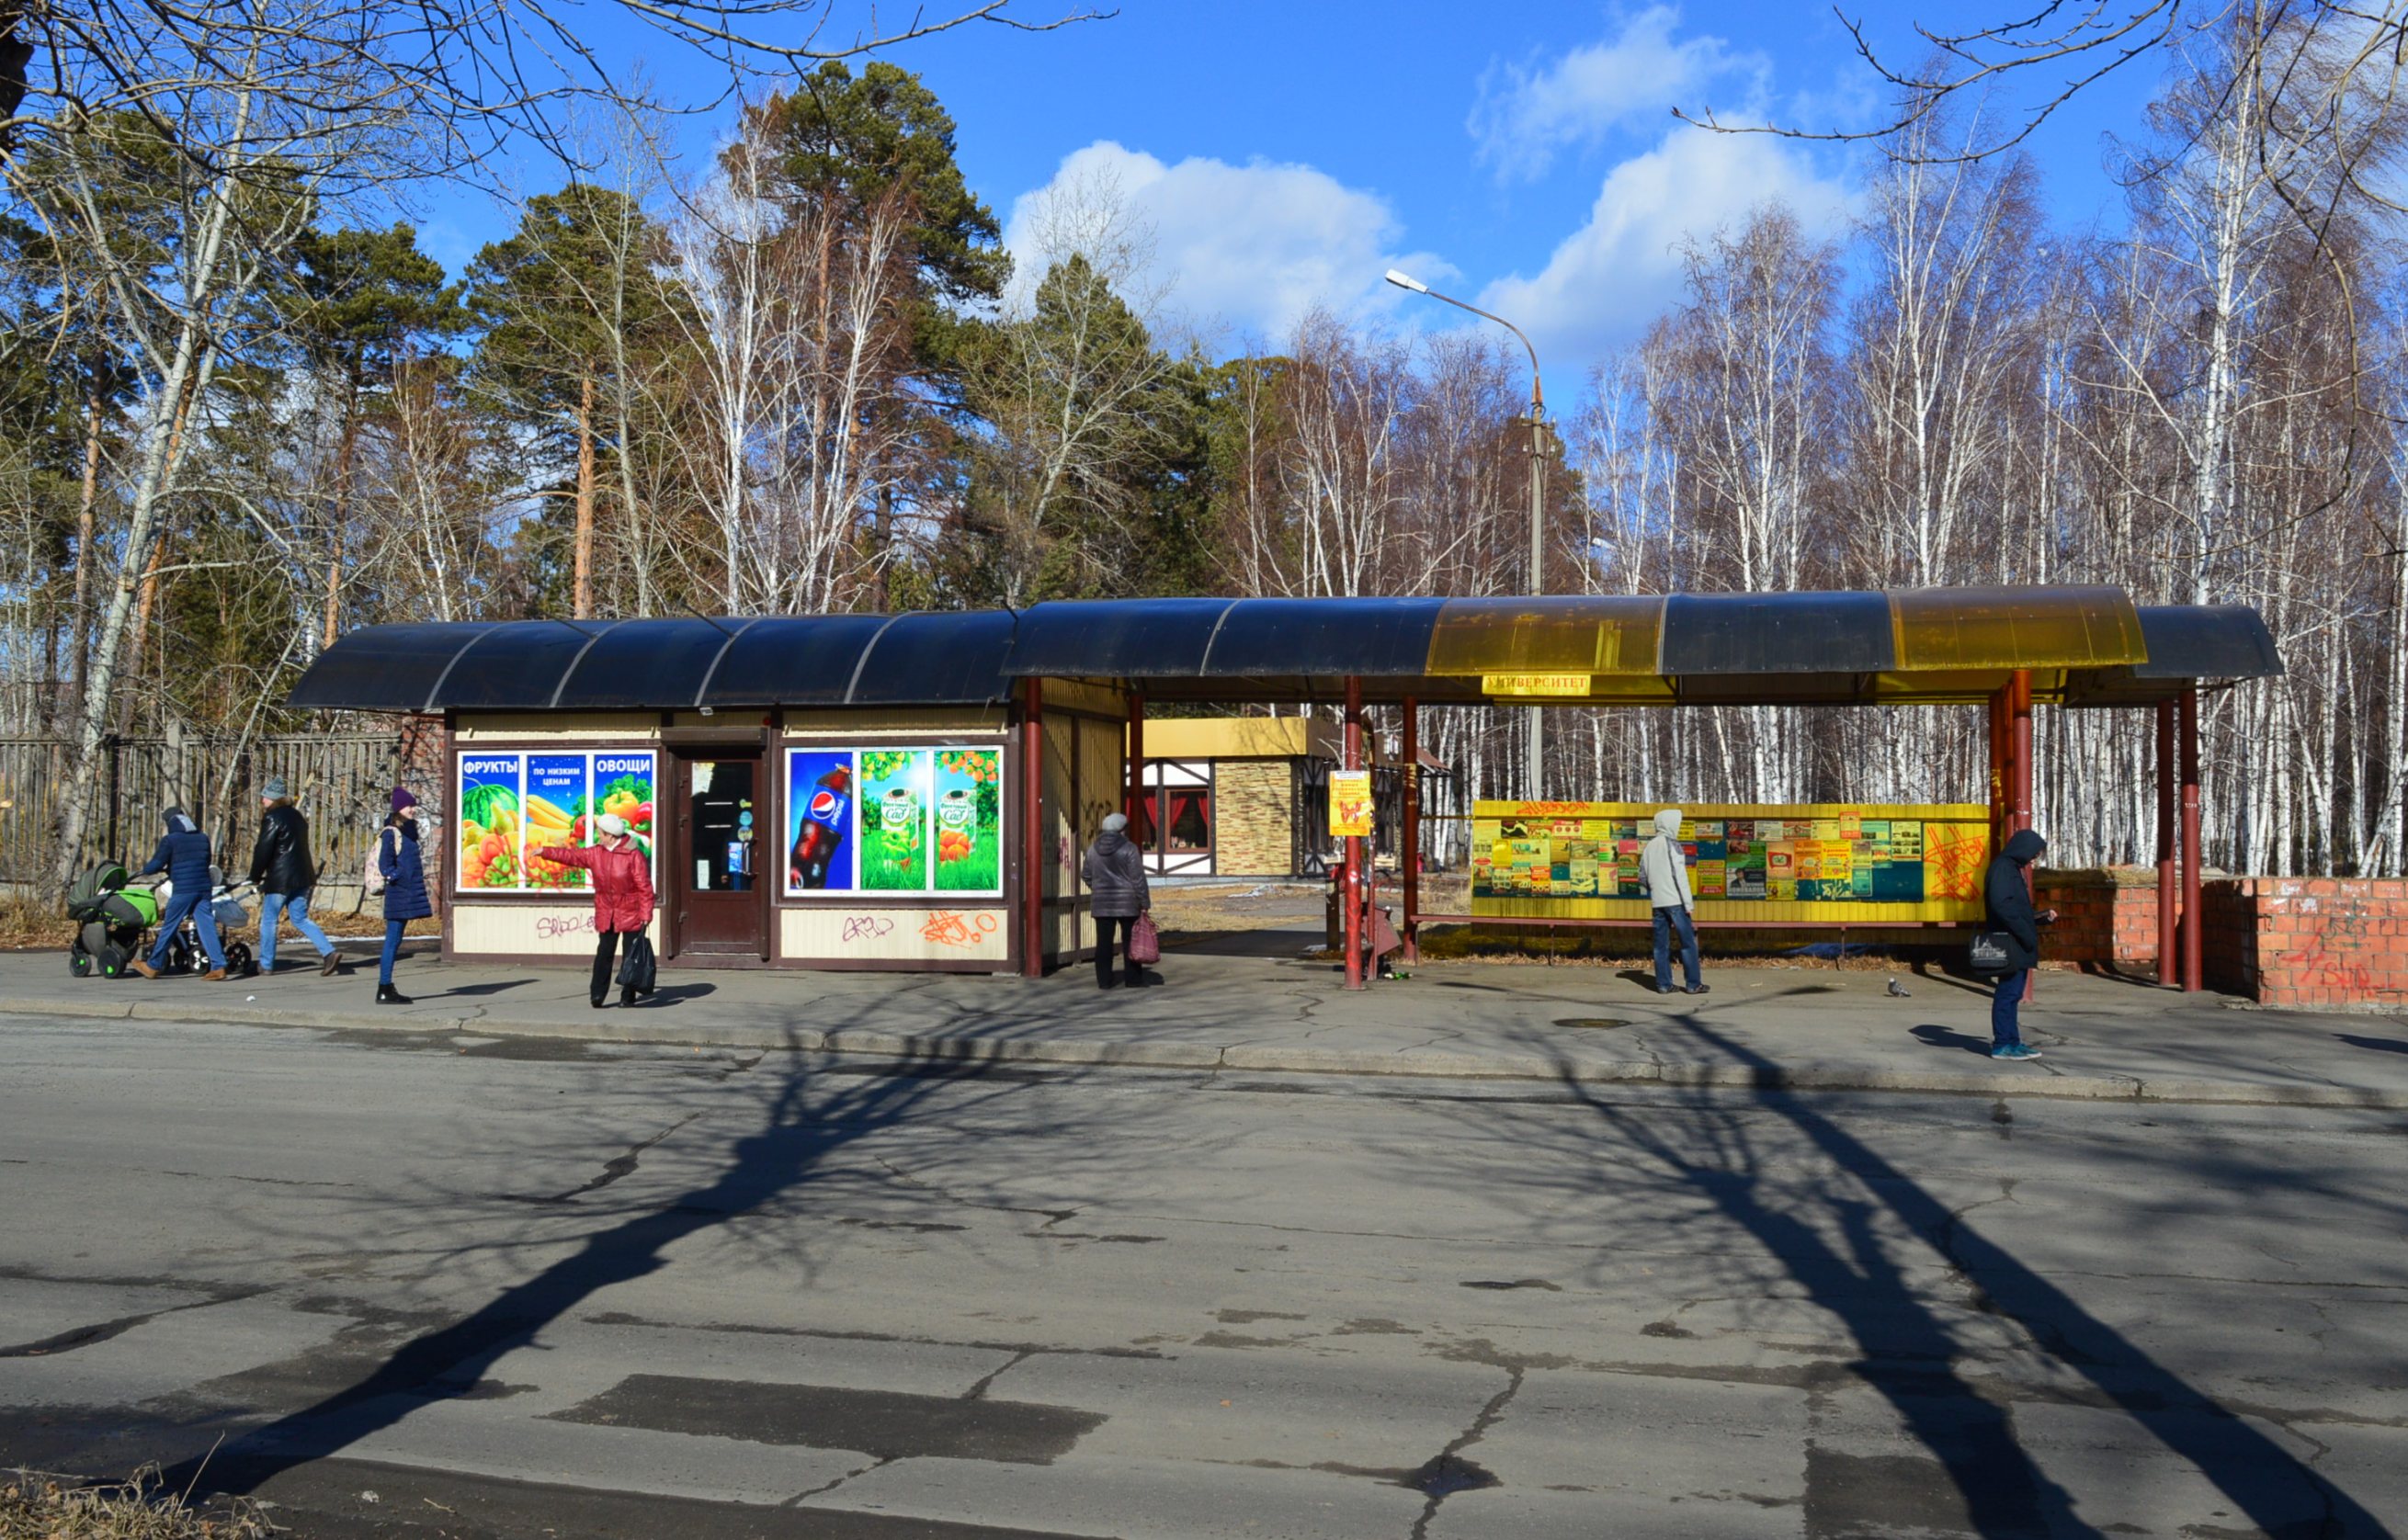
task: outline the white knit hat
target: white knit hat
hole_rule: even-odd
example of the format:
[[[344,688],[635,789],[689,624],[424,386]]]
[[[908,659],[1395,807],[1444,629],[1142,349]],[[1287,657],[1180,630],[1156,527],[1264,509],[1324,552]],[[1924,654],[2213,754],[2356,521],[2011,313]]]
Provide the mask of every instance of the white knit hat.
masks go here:
[[[627,834],[629,826],[623,818],[616,814],[605,813],[596,818],[596,826],[605,835],[615,838]]]

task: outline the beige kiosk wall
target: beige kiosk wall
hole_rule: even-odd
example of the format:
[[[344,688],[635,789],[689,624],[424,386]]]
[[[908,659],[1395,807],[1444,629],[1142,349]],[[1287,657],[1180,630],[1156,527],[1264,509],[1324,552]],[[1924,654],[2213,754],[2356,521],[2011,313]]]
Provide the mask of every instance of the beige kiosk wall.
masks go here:
[[[591,899],[580,902],[556,905],[506,904],[467,900],[458,902],[452,920],[452,941],[454,953],[525,957],[592,957],[597,939]],[[647,929],[657,949],[661,942],[658,918]]]
[[[779,912],[779,956],[800,961],[988,963],[1000,970],[1010,963],[1010,911],[993,900],[981,900],[979,907],[866,907],[833,905],[781,908]]]
[[[452,735],[457,743],[486,741],[552,741],[598,749],[655,747],[659,720],[658,713],[482,713],[457,717]]]

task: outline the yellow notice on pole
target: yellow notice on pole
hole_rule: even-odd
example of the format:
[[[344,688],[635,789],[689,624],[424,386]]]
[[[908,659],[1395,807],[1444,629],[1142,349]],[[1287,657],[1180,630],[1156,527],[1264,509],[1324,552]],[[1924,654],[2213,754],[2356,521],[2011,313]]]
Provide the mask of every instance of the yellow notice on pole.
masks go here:
[[[1369,770],[1338,770],[1330,772],[1328,796],[1330,834],[1339,837],[1365,837],[1372,834],[1374,819],[1371,774]]]
[[[1483,674],[1483,692],[1489,696],[1559,698],[1587,698],[1592,691],[1592,677],[1587,674]]]

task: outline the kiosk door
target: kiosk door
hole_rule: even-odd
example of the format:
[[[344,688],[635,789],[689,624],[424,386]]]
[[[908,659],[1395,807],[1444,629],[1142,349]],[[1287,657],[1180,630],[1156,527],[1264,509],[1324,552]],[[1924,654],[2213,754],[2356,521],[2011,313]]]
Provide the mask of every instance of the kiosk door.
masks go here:
[[[767,889],[760,876],[767,802],[760,796],[762,758],[757,751],[710,758],[681,756],[676,763],[677,835],[667,876],[675,900],[674,947],[679,954],[767,957]]]

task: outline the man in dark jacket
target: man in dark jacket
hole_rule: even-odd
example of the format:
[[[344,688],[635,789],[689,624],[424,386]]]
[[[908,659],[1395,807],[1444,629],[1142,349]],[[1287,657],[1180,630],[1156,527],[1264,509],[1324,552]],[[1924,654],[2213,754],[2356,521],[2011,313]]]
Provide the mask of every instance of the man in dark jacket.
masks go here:
[[[140,876],[167,873],[173,892],[157,926],[157,938],[148,959],[134,959],[130,966],[144,977],[156,979],[173,937],[188,914],[192,918],[212,969],[203,977],[211,982],[226,978],[226,962],[214,920],[210,877],[211,849],[208,838],[180,806],[169,806],[163,815],[166,830]]]
[[[1141,850],[1126,836],[1127,817],[1115,811],[1102,820],[1101,832],[1088,848],[1083,863],[1083,876],[1091,896],[1091,912],[1096,923],[1095,969],[1098,989],[1115,988],[1114,962],[1116,949],[1124,956],[1137,916],[1150,908],[1150,892]],[[1141,987],[1145,982],[1142,965],[1129,960],[1125,968],[1125,987]]]
[[[2011,967],[1998,978],[1992,1005],[1993,1059],[2016,1061],[2041,1058],[2040,1051],[2022,1043],[2016,1016],[2029,973],[2038,962],[2039,925],[2055,920],[2055,910],[2034,911],[2028,882],[2028,868],[2046,847],[2044,839],[2032,830],[2015,832],[1987,868],[1985,883],[1985,928],[2004,936]]]
[[[321,975],[333,975],[338,970],[339,957],[332,943],[308,916],[309,903],[317,874],[308,848],[308,829],[306,818],[289,799],[286,781],[281,777],[271,778],[262,790],[263,826],[252,855],[249,878],[261,891],[260,938],[255,971],[273,975],[280,918],[289,915],[300,934],[312,944],[321,958]]]

